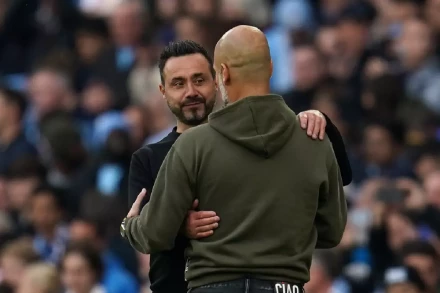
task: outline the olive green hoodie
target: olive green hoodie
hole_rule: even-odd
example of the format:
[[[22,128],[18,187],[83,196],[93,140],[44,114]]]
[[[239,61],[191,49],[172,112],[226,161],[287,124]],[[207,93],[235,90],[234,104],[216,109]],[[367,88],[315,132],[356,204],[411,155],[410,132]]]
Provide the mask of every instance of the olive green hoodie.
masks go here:
[[[286,105],[281,96],[269,95],[258,97],[247,97],[210,115],[208,123],[186,131],[175,143],[161,167],[149,202],[139,216],[127,222],[127,237],[132,245],[141,252],[148,253],[171,249],[194,199],[198,197],[200,210],[214,210],[220,218],[220,224],[212,236],[198,240],[192,240],[187,250],[188,258],[186,276],[190,288],[221,281],[231,280],[250,275],[263,279],[300,283],[308,282],[312,254],[315,248],[330,248],[336,246],[341,239],[346,223],[346,202],[338,166],[329,140],[311,140],[300,127],[295,114]]]

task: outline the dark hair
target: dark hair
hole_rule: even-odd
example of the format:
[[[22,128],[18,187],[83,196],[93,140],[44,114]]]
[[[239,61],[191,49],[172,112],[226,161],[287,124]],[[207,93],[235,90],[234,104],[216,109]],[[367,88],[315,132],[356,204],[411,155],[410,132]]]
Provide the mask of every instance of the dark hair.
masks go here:
[[[27,101],[25,96],[19,92],[5,87],[0,87],[0,97],[1,97],[8,103],[13,105],[18,109],[19,113],[19,119],[21,120],[26,110],[27,105]]]
[[[411,255],[418,254],[433,258],[436,262],[439,260],[439,255],[438,255],[436,250],[433,245],[428,242],[421,240],[413,240],[407,242],[402,246],[401,253],[400,253],[402,258],[404,258]]]
[[[46,170],[39,160],[35,156],[27,155],[28,156],[23,156],[13,161],[7,170],[6,169],[5,177],[10,180],[13,179],[22,179],[37,178],[42,181],[46,175]]]
[[[47,184],[40,184],[39,186],[34,189],[32,193],[32,197],[35,198],[44,195],[49,195],[54,201],[56,205],[59,209],[64,209],[65,207],[63,196],[62,192],[59,190]]]
[[[87,224],[91,226],[95,229],[97,238],[103,239],[103,240],[107,238],[107,228],[103,220],[101,221],[90,216],[79,215],[72,220],[72,222],[82,222]]]
[[[100,37],[107,38],[109,34],[107,24],[105,20],[99,17],[81,16],[81,20],[77,28],[77,33],[82,34],[88,34]]]
[[[375,9],[369,2],[365,1],[361,1],[359,2],[353,3],[349,5],[343,10],[339,16],[339,23],[344,22],[352,22],[363,25],[367,25],[371,24],[375,17],[377,13]]]
[[[365,128],[372,127],[379,127],[385,129],[390,135],[394,143],[398,144],[403,144],[405,141],[405,133],[406,129],[405,127],[401,122],[397,121],[381,121],[377,119],[371,119],[373,120],[367,122]]]
[[[315,43],[311,41],[307,40],[302,40],[304,41],[299,41],[295,42],[293,48],[294,50],[305,49],[309,49],[313,51],[318,57],[321,60],[325,60],[323,53],[321,51]]]
[[[213,68],[213,61],[204,47],[194,41],[188,40],[181,41],[171,42],[165,47],[160,55],[159,64],[158,66],[160,71],[161,81],[164,85],[164,78],[163,71],[167,61],[173,57],[178,57],[190,55],[195,54],[200,54],[204,56],[208,62],[210,66],[211,73],[214,78],[215,72]]]
[[[420,5],[424,4],[425,0],[392,0],[390,1],[398,4],[412,4],[420,6]]]
[[[104,269],[103,260],[102,262],[101,256],[99,252],[90,242],[85,241],[76,242],[72,243],[68,246],[64,255],[64,259],[71,254],[78,254],[84,258],[90,267],[96,274],[98,283],[100,281],[103,275]]]

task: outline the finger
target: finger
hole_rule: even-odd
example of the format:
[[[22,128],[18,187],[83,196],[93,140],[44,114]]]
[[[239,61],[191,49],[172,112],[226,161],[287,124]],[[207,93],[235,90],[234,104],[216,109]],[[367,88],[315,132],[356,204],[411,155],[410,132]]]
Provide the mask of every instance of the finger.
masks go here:
[[[301,127],[304,129],[306,129],[308,120],[308,118],[307,114],[304,114],[300,113],[299,115]]]
[[[219,222],[220,218],[217,216],[215,216],[213,217],[197,219],[193,221],[194,226],[196,226],[196,227],[208,225]]]
[[[210,230],[210,231],[198,233],[197,234],[195,238],[198,239],[207,237],[213,235],[214,231],[212,230]]]
[[[325,136],[325,134],[327,122],[325,118],[326,117],[321,118],[323,119],[321,125],[320,135],[319,136],[321,140],[323,140]]]
[[[199,202],[198,199],[195,199],[193,203],[192,208],[194,211],[198,206]]]
[[[321,124],[322,122],[320,117],[316,117],[315,123],[312,136],[313,139],[317,139],[318,138],[321,127]]]
[[[213,223],[213,224],[201,226],[197,227],[195,231],[198,233],[201,232],[205,232],[213,230],[217,228],[218,227],[218,223]]]
[[[213,211],[199,211],[194,214],[196,219],[200,219],[214,217],[216,216],[216,213]]]
[[[310,115],[309,119],[308,117],[307,133],[308,136],[312,136],[313,134],[315,123],[315,117],[314,115]]]
[[[137,205],[135,206],[140,206],[141,203],[147,192],[148,191],[144,188],[143,188],[137,197],[133,205],[133,206]]]

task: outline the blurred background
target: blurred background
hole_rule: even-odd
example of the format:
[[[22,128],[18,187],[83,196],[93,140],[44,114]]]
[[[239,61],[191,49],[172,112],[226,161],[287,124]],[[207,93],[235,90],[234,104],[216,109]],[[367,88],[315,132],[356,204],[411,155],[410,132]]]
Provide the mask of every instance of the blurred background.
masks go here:
[[[148,292],[149,256],[135,253],[119,236],[120,221],[127,214],[127,179],[131,153],[143,145],[158,141],[170,131],[175,121],[158,91],[160,78],[156,62],[161,49],[170,41],[190,39],[200,43],[212,53],[216,42],[223,33],[237,24],[252,24],[264,30],[269,41],[274,65],[272,91],[283,95],[288,105],[298,113],[308,109],[317,109],[327,114],[343,134],[352,164],[354,181],[346,190],[350,208],[348,224],[341,244],[334,250],[317,252],[312,263],[311,280],[307,285],[307,293],[353,292],[364,293],[378,292],[396,278],[385,278],[390,267],[404,265],[413,267],[424,284],[419,291],[386,291],[440,293],[440,147],[440,0],[155,0],[0,0],[0,292],[39,293],[57,293],[61,290],[76,293],[121,293]],[[419,284],[409,276],[400,283]]]

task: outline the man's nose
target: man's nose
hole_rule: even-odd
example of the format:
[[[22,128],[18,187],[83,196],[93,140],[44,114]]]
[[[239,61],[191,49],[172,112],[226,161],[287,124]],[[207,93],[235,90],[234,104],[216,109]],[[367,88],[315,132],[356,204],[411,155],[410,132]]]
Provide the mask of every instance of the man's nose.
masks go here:
[[[187,91],[186,96],[190,96],[188,97],[194,96],[198,96],[198,92],[196,88],[192,83],[188,83]]]

